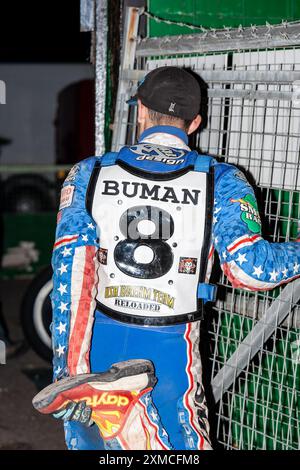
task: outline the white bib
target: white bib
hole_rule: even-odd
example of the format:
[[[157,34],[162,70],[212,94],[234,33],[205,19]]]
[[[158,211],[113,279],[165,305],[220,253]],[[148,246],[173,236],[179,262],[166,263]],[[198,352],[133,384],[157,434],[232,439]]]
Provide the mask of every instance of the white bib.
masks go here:
[[[147,178],[137,176],[116,164],[101,168],[94,189],[91,213],[100,230],[100,246],[99,255],[100,265],[98,273],[99,280],[97,299],[100,309],[113,316],[127,321],[148,324],[165,324],[189,321],[190,316],[198,311],[197,290],[201,265],[205,261],[201,257],[205,234],[207,181],[207,174],[194,171],[189,171],[173,179],[154,179],[155,175],[144,174]]]

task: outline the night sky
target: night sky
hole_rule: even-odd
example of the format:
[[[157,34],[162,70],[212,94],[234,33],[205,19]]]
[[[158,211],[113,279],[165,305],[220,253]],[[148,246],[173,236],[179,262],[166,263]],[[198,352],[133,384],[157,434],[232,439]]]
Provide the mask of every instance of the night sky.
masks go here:
[[[89,57],[90,33],[80,33],[80,0],[24,0],[20,1],[2,0],[0,8],[0,62],[87,62]]]

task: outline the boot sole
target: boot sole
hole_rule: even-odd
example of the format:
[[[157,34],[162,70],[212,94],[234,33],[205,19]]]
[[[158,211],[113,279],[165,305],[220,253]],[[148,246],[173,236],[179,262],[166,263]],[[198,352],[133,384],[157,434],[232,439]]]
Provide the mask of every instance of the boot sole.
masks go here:
[[[101,384],[103,384],[104,390],[106,384],[137,375],[146,374],[148,375],[148,387],[153,387],[157,380],[154,374],[154,367],[151,361],[135,359],[112,364],[111,368],[102,373],[92,374],[82,374],[62,379],[57,382],[51,384],[42,390],[33,398],[32,403],[36,410],[40,410],[49,406],[56,398],[59,394],[83,384],[97,382],[97,388],[101,389]]]

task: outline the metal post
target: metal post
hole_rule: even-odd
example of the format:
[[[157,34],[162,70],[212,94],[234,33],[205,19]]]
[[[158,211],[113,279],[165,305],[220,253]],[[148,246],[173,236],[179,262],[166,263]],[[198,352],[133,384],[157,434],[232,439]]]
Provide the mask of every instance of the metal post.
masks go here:
[[[105,151],[105,138],[104,134],[105,126],[105,112],[106,90],[107,60],[107,33],[108,29],[107,20],[107,0],[95,0],[95,75],[96,73],[95,80],[95,154],[101,156]]]
[[[93,31],[95,26],[94,22],[95,14],[95,0],[81,0],[80,5],[80,29],[82,32]]]
[[[139,19],[141,9],[133,7],[126,8],[124,35],[119,80],[119,84],[117,96],[116,109],[114,123],[112,150],[115,151],[119,150],[120,146],[125,144],[128,119],[128,106],[126,103],[130,90],[128,86],[128,80],[123,74],[125,70],[132,70],[134,67]]]

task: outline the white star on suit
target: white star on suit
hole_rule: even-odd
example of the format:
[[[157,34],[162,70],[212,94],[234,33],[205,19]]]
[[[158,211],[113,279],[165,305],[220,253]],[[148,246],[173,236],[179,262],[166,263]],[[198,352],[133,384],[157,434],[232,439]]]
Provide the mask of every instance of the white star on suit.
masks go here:
[[[58,352],[59,357],[64,354],[65,346],[63,346],[59,344],[59,346],[56,350],[57,354]]]
[[[59,331],[60,336],[63,332],[66,332],[66,323],[62,324],[64,323],[60,322],[59,326],[55,328]]]
[[[222,254],[223,259],[226,259],[227,257],[226,251],[223,251]]]
[[[77,450],[78,440],[77,438],[72,438],[70,442],[71,446],[71,450]]]
[[[156,413],[152,410],[150,413],[150,415],[154,421],[156,421],[158,417]]]
[[[146,396],[145,401],[147,406],[151,400],[150,396],[148,396],[150,395]]]
[[[69,248],[65,247],[63,251],[62,252],[62,253],[64,257],[69,256],[71,256],[71,248]]]
[[[63,312],[68,310],[67,305],[67,303],[61,302],[59,307],[58,308],[61,312],[62,314]]]
[[[88,228],[93,229],[95,229],[95,226],[91,223],[89,223],[88,226]]]
[[[218,221],[217,217],[214,216],[213,219],[213,224],[217,223]]]
[[[276,272],[275,269],[273,271],[269,273],[270,277],[270,280],[276,281],[279,274],[279,272]]]
[[[221,207],[217,208],[217,206],[214,210],[214,213],[217,214],[221,211]]]
[[[58,270],[60,273],[61,276],[62,274],[67,272],[67,265],[65,265],[62,263],[61,262],[61,266],[62,267],[58,268]]]
[[[82,240],[86,242],[88,241],[88,236],[86,235],[82,235]]]
[[[55,371],[55,373],[56,375],[60,373],[62,369],[59,365]]]
[[[294,274],[298,273],[299,271],[300,264],[295,263],[293,267],[293,270]]]
[[[262,268],[261,270],[261,265],[257,267],[254,266],[254,272],[251,274],[258,276],[256,277],[260,278],[260,276],[263,272]]]
[[[214,240],[215,244],[219,243],[218,242],[218,237],[215,237]]]
[[[60,293],[62,295],[67,293],[67,284],[64,284],[60,283],[60,285],[58,289],[57,289]]]
[[[288,269],[286,268],[284,268],[284,270],[282,272],[284,278],[288,277],[287,276]]]
[[[248,261],[246,257],[246,254],[243,254],[239,253],[237,258],[236,261],[240,263],[241,266],[244,263],[242,262],[246,262]]]

